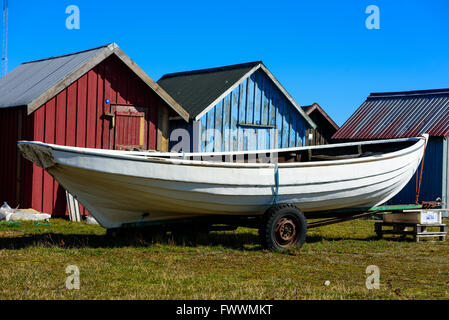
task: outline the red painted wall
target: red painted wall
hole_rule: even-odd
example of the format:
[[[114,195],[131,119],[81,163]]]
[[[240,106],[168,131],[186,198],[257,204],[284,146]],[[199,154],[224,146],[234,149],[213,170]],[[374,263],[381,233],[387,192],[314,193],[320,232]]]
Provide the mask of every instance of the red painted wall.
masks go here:
[[[19,116],[18,108],[12,109],[0,109],[0,202],[1,200],[0,207],[5,200],[10,206],[14,206],[16,203],[16,187],[17,165],[17,149],[15,144],[18,134],[18,114]]]
[[[40,141],[62,145],[109,149],[113,148],[114,140],[114,130],[111,126],[111,117],[105,117],[103,113],[111,111],[111,105],[117,104],[132,105],[145,108],[144,146],[148,149],[156,149],[157,133],[158,104],[166,105],[151,89],[120,61],[114,54],[95,67],[32,113],[26,116],[26,107],[0,109],[0,201],[7,201],[11,207],[19,205],[22,209],[31,207],[39,211],[50,213],[55,216],[63,216],[67,213],[65,192],[49,174],[27,160],[20,157],[20,195],[19,204],[16,200],[16,182],[18,161],[16,143],[17,139]],[[22,117],[21,130],[18,117]],[[109,99],[111,103],[105,103],[105,99]],[[83,209],[82,213],[87,214],[87,210]]]

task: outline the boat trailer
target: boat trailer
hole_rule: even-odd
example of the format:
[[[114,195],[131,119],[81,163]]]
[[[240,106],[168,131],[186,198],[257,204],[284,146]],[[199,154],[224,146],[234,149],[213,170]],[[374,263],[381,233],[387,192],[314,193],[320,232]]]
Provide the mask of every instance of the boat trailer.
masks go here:
[[[178,233],[187,232],[191,234],[202,232],[235,230],[239,227],[259,228],[259,238],[263,247],[273,250],[283,250],[293,247],[301,247],[305,241],[307,230],[315,228],[362,218],[367,218],[379,214],[402,213],[412,210],[428,209],[439,205],[439,203],[423,203],[410,205],[394,205],[380,206],[368,208],[342,209],[318,212],[302,213],[298,208],[291,204],[276,204],[269,208],[264,215],[254,216],[240,216],[218,215],[207,217],[202,216],[195,218],[157,221],[146,221],[123,224],[120,228],[108,229],[108,234],[115,236],[138,229],[143,228],[149,232],[167,232]],[[308,223],[307,219],[314,219]]]

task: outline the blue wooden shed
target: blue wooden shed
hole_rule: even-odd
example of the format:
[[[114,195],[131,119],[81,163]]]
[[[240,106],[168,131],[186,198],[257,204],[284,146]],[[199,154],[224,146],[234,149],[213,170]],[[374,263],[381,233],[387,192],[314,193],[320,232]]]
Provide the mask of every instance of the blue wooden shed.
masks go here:
[[[174,98],[189,114],[190,118],[188,123],[179,117],[170,117],[170,149],[176,151],[210,152],[258,150],[299,146],[305,145],[306,133],[307,129],[315,129],[316,125],[313,121],[288,93],[261,61],[208,69],[166,74],[157,83]],[[190,140],[188,145],[180,143],[181,137],[186,138],[184,133],[188,131]]]
[[[354,140],[386,139],[418,136],[424,133],[428,133],[430,137],[426,149],[418,201],[435,201],[438,197],[444,202],[444,207],[449,209],[449,89],[436,89],[412,91],[372,93],[366,100],[332,137],[338,141]],[[408,204],[415,203],[416,199],[418,178],[414,176],[401,192],[389,201],[389,204]]]

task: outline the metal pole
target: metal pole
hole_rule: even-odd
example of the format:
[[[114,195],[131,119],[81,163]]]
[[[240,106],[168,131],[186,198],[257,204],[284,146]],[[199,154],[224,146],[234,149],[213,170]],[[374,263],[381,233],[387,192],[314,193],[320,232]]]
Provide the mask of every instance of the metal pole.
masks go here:
[[[7,50],[8,38],[7,40],[8,34],[8,0],[3,0],[3,29],[2,27],[3,35],[2,48],[1,69],[1,76],[5,76],[7,72]]]

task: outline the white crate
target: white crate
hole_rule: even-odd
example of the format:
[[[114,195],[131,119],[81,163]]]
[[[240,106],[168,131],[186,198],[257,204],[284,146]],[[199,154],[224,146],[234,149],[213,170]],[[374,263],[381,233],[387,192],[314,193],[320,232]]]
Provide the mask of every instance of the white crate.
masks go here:
[[[442,224],[442,212],[438,210],[407,210],[402,213],[386,214],[383,215],[383,221],[390,223],[405,223],[424,224],[428,225],[437,224]]]
[[[421,214],[421,224],[441,224],[442,222],[442,212],[428,210],[426,211],[422,211]]]

